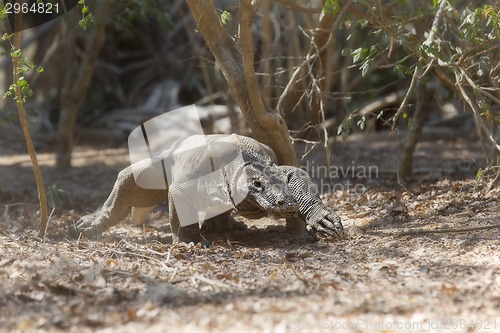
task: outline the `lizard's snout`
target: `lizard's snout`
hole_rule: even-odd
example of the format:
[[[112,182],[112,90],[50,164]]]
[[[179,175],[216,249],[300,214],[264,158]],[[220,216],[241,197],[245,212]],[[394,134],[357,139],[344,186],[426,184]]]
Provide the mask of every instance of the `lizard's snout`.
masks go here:
[[[295,199],[292,197],[288,197],[290,198],[281,198],[276,201],[276,215],[279,215],[283,217],[288,217],[295,216],[299,211],[299,206]]]

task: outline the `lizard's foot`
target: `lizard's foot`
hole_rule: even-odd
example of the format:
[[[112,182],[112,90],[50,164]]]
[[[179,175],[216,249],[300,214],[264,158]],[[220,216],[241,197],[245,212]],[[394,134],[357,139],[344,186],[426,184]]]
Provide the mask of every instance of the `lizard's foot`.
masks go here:
[[[98,220],[95,214],[90,214],[81,217],[76,223],[70,225],[69,232],[70,236],[77,238],[81,235],[88,237],[94,236],[102,233],[101,225]]]
[[[248,227],[242,222],[235,220],[233,216],[226,214],[217,216],[205,221],[202,225],[201,230],[202,234],[217,233],[225,233],[238,230],[244,230]]]
[[[340,217],[330,209],[328,207],[324,206],[309,216],[306,220],[306,229],[310,232],[321,232],[336,237],[343,237],[345,233]]]
[[[178,233],[172,232],[172,243],[175,244],[180,242],[188,244],[192,242],[193,243],[195,244],[201,241],[202,238],[201,238],[199,225],[200,224],[196,223],[191,225],[180,228],[179,232]]]

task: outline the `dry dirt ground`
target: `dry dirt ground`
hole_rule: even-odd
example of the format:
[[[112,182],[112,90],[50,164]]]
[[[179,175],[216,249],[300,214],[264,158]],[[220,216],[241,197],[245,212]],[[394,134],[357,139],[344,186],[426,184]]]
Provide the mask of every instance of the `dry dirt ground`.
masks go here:
[[[416,176],[406,184],[399,184],[393,171],[397,162],[397,138],[380,135],[362,139],[353,138],[332,144],[335,186],[325,182],[321,148],[306,156],[305,166],[319,184],[325,201],[342,216],[348,235],[340,240],[320,236],[317,242],[296,241],[287,234],[283,222],[267,219],[247,223],[249,229],[222,236],[209,247],[170,245],[170,233],[164,209],[157,210],[144,228],[137,228],[126,222],[93,240],[67,238],[66,230],[81,214],[97,208],[107,196],[118,170],[127,164],[127,149],[77,147],[73,170],[64,174],[53,171],[53,153],[39,154],[47,186],[51,185],[56,208],[45,240],[36,239],[37,212],[33,178],[21,141],[0,140],[0,332],[233,332],[432,331],[489,332],[500,331],[500,237],[498,228],[481,228],[500,224],[500,190],[487,188],[474,180],[477,164],[483,163],[481,146],[472,139],[449,135],[439,138],[425,135],[416,152]],[[370,166],[376,167],[370,175],[360,173]]]

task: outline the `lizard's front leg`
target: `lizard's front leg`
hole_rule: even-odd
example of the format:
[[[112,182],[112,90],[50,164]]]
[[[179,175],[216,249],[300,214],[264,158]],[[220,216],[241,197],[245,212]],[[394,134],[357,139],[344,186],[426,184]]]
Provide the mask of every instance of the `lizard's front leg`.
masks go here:
[[[184,208],[183,214],[185,219],[193,223],[189,225],[185,226],[181,225],[177,208],[175,207],[173,197],[171,193],[169,193],[168,203],[169,205],[169,214],[170,226],[172,233],[172,243],[175,244],[181,242],[188,244],[192,242],[195,244],[201,240],[200,230],[198,220],[197,212],[193,209],[185,209],[190,206],[186,200],[183,204],[181,202],[182,209]],[[183,200],[182,196],[178,198],[177,204],[179,200]],[[175,192],[175,183],[173,189]]]
[[[290,166],[279,166],[283,171],[283,175],[287,176],[287,181],[289,189],[293,194],[299,205],[299,217],[304,220],[308,231],[317,231],[338,237],[342,236],[344,232],[340,217],[330,208],[324,204],[319,196],[317,187],[312,181],[307,172],[298,168]]]

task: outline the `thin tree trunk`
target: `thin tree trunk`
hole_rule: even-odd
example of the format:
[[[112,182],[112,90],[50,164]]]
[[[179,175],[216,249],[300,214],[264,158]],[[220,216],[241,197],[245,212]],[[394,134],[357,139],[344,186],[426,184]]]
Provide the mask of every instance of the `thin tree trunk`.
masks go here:
[[[78,111],[82,105],[88,91],[98,55],[105,41],[105,29],[111,15],[113,0],[100,0],[95,11],[95,25],[86,39],[85,48],[83,52],[81,61],[76,61],[75,42],[76,37],[74,31],[69,33],[71,34],[69,48],[71,62],[67,71],[63,88],[61,95],[61,113],[58,126],[58,142],[56,166],[58,170],[65,170],[71,167],[71,157],[74,144],[74,135]]]
[[[28,124],[24,110],[23,97],[21,92],[21,88],[18,84],[20,76],[20,57],[12,57],[13,69],[13,83],[16,84],[15,93],[17,103],[17,107],[20,121],[28,151],[32,164],[37,187],[40,210],[40,224],[38,237],[42,238],[45,236],[48,220],[48,212],[46,196],[44,186],[43,179],[29,130]],[[21,42],[22,12],[15,14],[14,34],[13,45],[14,50],[20,50],[21,46]],[[21,0],[17,0],[17,3],[21,3]]]
[[[426,118],[430,108],[429,102],[430,98],[429,93],[424,82],[417,86],[417,104],[413,119],[408,132],[403,142],[400,155],[401,159],[398,165],[398,176],[403,179],[406,178],[412,174],[413,166],[413,157],[416,146],[420,138]]]

